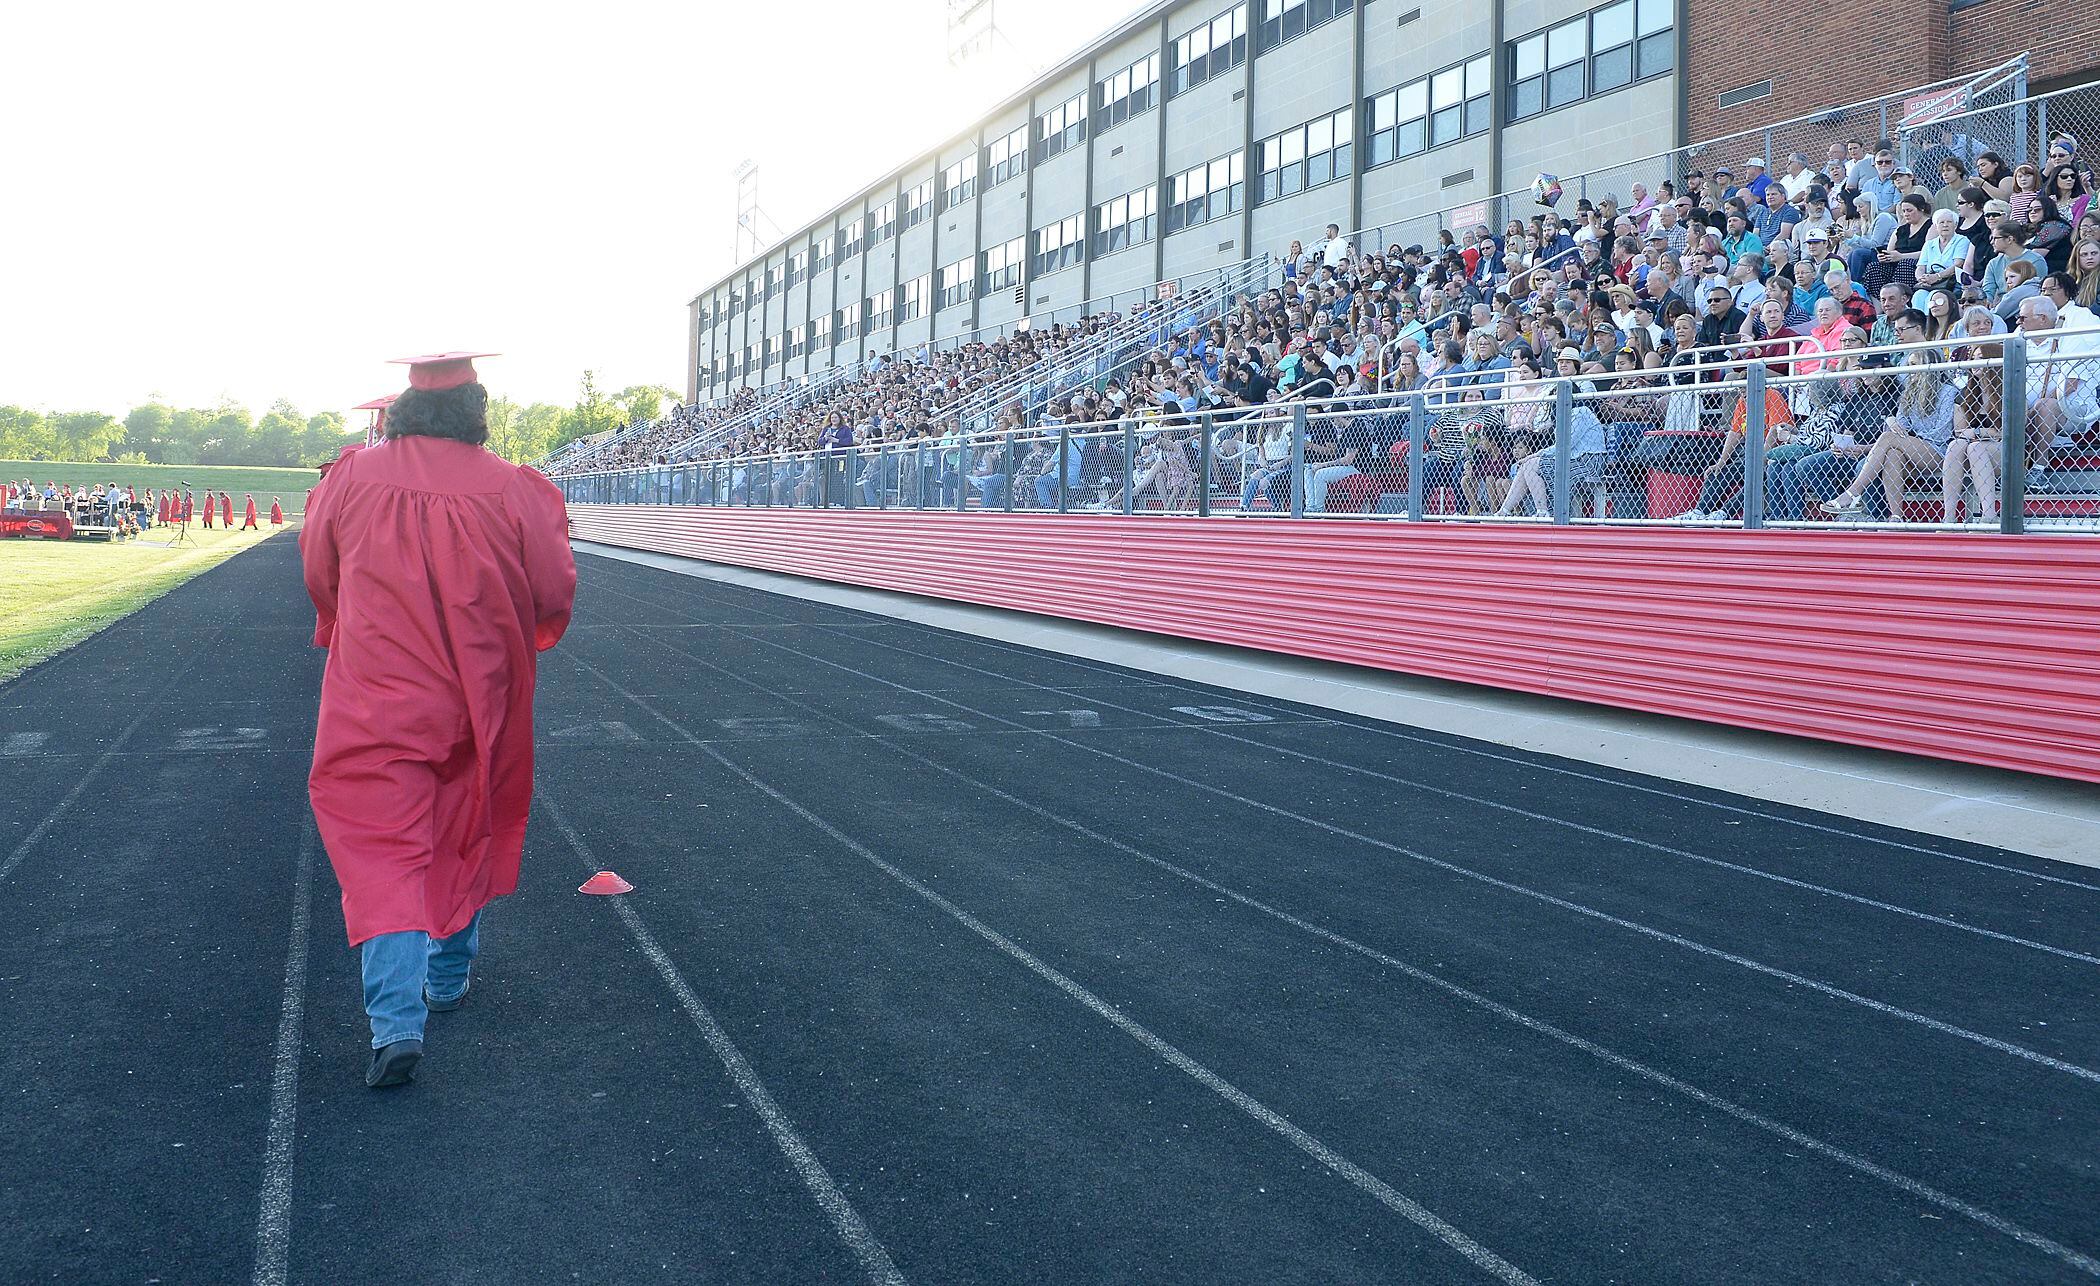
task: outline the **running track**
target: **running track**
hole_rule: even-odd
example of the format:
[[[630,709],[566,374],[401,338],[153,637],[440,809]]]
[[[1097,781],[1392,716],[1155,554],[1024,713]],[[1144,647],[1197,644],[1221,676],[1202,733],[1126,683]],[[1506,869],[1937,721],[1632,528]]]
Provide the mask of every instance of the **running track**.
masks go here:
[[[0,1281],[108,1281],[1723,1282],[2075,1281],[2100,1273],[2100,880],[2086,871],[1074,660],[588,556],[575,629],[542,666],[540,787],[523,891],[490,912],[475,993],[460,1013],[434,1016],[422,1079],[403,1092],[366,1092],[357,975],[303,793],[319,672],[290,539],[273,539],[0,690],[0,1227]],[[638,893],[592,900],[573,890],[593,868],[615,867]]]

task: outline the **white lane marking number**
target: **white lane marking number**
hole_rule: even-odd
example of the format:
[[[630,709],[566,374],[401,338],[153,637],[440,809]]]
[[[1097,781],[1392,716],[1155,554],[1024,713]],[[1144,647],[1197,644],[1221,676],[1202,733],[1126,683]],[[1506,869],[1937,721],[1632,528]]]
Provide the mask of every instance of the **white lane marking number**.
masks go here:
[[[552,740],[569,743],[606,744],[637,743],[643,739],[627,723],[616,721],[601,721],[581,724],[556,730],[549,734]]]
[[[740,736],[761,737],[791,737],[808,735],[811,731],[809,726],[797,720],[780,717],[738,717],[713,720],[717,725],[726,731]]]
[[[228,728],[216,725],[180,729],[173,749],[185,752],[217,752],[247,750],[261,748],[267,732],[263,728],[240,727]]]
[[[973,725],[965,721],[934,713],[916,713],[912,714],[892,714],[875,716],[879,721],[901,732],[910,733],[965,732],[973,730]]]
[[[1209,722],[1220,723],[1261,723],[1274,721],[1270,715],[1224,706],[1179,706],[1171,708],[1172,712]]]
[[[1099,712],[1086,709],[1072,710],[1032,710],[1019,712],[1028,716],[1063,717],[1068,720],[1067,727],[1074,729],[1099,728],[1103,726]]]

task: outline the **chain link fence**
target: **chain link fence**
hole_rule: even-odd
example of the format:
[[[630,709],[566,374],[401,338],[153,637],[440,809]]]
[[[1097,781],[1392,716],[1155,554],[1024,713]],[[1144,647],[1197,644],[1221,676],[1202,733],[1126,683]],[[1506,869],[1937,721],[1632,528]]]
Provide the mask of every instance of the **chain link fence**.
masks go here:
[[[2054,309],[2029,304],[2016,331],[1868,348],[1856,328],[1837,347],[1740,345],[1677,367],[1604,369],[1598,362],[1555,378],[1515,382],[1507,371],[1474,372],[1418,391],[972,435],[959,432],[817,452],[704,461],[558,479],[569,500],[579,503],[1291,517],[1368,516],[1433,521],[1799,526],[1920,524],[2009,531],[2100,533],[2100,326],[2052,329]]]

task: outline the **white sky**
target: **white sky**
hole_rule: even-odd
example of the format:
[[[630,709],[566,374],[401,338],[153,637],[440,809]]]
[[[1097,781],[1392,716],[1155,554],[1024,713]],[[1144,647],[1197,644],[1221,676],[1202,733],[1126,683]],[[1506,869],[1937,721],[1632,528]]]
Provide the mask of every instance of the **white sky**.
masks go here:
[[[758,162],[760,204],[784,233],[820,216],[861,186],[973,123],[977,113],[1136,10],[1140,0],[996,0],[998,23],[1017,49],[972,73],[948,66],[944,0],[775,0],[767,4],[420,0],[350,4],[0,0],[0,121],[7,122],[0,214],[0,404],[121,412],[152,394],[199,407],[231,396],[258,413],[280,395],[309,412],[346,409],[405,382],[385,358],[460,347],[503,352],[481,368],[492,393],[570,403],[582,369],[597,369],[601,387],[684,383],[686,301],[733,266],[736,165]]]

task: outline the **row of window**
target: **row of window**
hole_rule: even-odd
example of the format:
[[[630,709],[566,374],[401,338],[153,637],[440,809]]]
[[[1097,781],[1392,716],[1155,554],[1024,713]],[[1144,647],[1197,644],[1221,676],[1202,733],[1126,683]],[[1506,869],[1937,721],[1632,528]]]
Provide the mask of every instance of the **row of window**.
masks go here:
[[[1025,169],[1028,153],[1028,128],[1024,125],[993,141],[986,148],[986,187],[990,188],[1018,175]]]
[[[1167,205],[1164,214],[1164,231],[1169,234],[1238,212],[1244,207],[1244,151],[1237,151],[1229,155],[1189,169],[1169,178]]]
[[[1159,58],[1156,52],[1138,60],[1129,67],[1102,79],[1096,84],[1095,111],[1097,131],[1111,128],[1159,104]]]
[[[1173,42],[1169,83],[1169,94],[1178,95],[1244,63],[1248,53],[1247,7],[1244,1]]]
[[[1614,3],[1506,44],[1505,61],[1509,84],[1508,119],[1514,122],[1671,71],[1674,64],[1675,41],[1671,0],[1618,0]]]
[[[1264,0],[1264,15],[1260,29],[1260,48],[1265,51],[1338,17],[1351,13],[1354,0]]]
[[[1086,95],[1082,93],[1037,116],[1037,158],[1038,163],[1084,142],[1086,135]]]
[[[970,199],[975,195],[978,170],[978,159],[975,152],[945,169],[940,176],[941,196],[941,209],[945,210]]]
[[[1370,119],[1366,142],[1368,166],[1376,166],[1489,131],[1491,120],[1491,61],[1484,55],[1371,98],[1367,103]]]
[[[1280,199],[1350,175],[1354,156],[1354,108],[1347,107],[1266,139],[1257,144],[1258,202]]]
[[[1097,258],[1152,240],[1156,232],[1156,185],[1149,185],[1143,189],[1111,199],[1096,206],[1092,254]]]

